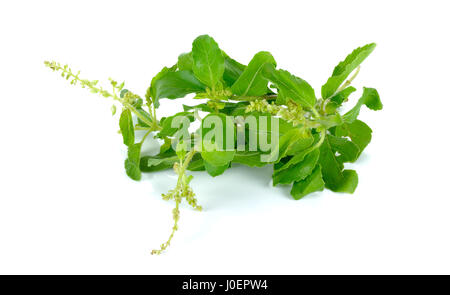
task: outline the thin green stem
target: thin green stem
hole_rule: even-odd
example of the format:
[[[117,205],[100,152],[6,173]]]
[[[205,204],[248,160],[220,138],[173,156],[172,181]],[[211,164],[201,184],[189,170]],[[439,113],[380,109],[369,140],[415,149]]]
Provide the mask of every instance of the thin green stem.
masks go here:
[[[186,155],[185,159],[183,163],[183,167],[182,168],[184,172],[186,168],[187,169],[188,166],[196,152],[196,151],[197,150],[193,149]]]
[[[311,111],[316,119],[320,119],[320,115],[317,110],[313,107],[311,107]]]
[[[147,130],[149,131],[145,134],[140,143],[142,144],[142,142],[143,144],[149,134],[153,131],[150,129],[151,130]]]
[[[160,129],[155,129],[155,125],[154,122],[149,121],[148,119],[139,112],[137,110],[134,106],[127,102],[116,96],[119,101],[127,108],[131,110],[136,116],[149,126],[153,126],[151,127],[155,130],[159,130]]]
[[[153,115],[153,119],[155,123],[157,123],[156,108],[154,104],[152,104]],[[149,110],[150,112],[150,109]]]
[[[148,130],[152,130],[152,128],[150,127],[145,127],[136,125],[135,127],[134,125],[134,129],[137,130],[145,131]]]
[[[276,99],[277,97],[277,95],[275,94],[271,95],[253,96],[233,96],[229,98],[230,100],[243,101],[252,101],[261,99],[272,100]]]
[[[101,87],[97,87],[96,85],[98,81],[92,81],[84,79],[79,78],[79,71],[77,74],[73,74],[71,70],[68,66],[62,66],[58,63],[45,61],[45,65],[55,71],[61,71],[63,77],[65,77],[68,81],[72,77],[71,84],[75,85],[76,83],[80,83],[83,88],[87,87],[89,89],[94,93],[99,93],[105,97],[111,97],[115,100],[119,101],[123,106],[129,109],[140,119],[145,123],[150,126],[152,126],[154,130],[161,130],[160,126],[157,124],[156,117],[154,119],[152,123],[144,116],[137,111],[135,107],[128,102],[121,98],[119,96],[116,92],[116,88],[113,84],[113,92],[112,94],[106,90]]]
[[[326,134],[326,129],[322,129],[324,130],[321,130],[320,138],[318,142],[313,146],[311,147],[311,151],[312,151],[318,148],[323,144]]]
[[[162,247],[158,250],[152,250],[151,253],[153,255],[160,255],[170,244],[173,237],[175,233],[178,229],[179,213],[179,206],[181,202],[181,197],[180,199],[179,197],[175,199],[176,204],[174,210],[173,208],[174,221],[174,225],[173,225],[171,233],[167,241],[160,246]]]
[[[358,66],[355,72],[349,79],[345,81],[345,83],[340,86],[337,90],[336,93],[340,92],[341,91],[350,85],[352,82],[357,76],[360,71],[360,66]]]
[[[152,250],[150,254],[160,254],[169,246],[172,239],[175,233],[178,229],[178,223],[180,214],[179,207],[182,197],[185,197],[192,206],[193,204],[197,210],[202,208],[196,205],[196,199],[194,203],[193,195],[189,197],[189,193],[193,193],[192,192],[188,185],[188,180],[185,173],[188,166],[196,152],[193,148],[189,153],[187,153],[184,159],[174,165],[174,167],[178,174],[177,184],[174,190],[172,190],[172,195],[175,200],[176,205],[173,210],[173,214],[174,224],[172,228],[171,234],[166,242],[162,244],[159,250]],[[188,193],[188,195],[185,194]]]

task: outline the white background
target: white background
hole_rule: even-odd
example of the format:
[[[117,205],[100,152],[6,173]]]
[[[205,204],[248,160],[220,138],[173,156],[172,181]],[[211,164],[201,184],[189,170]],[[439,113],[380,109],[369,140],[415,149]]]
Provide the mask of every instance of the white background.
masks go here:
[[[0,172],[0,273],[7,274],[381,274],[450,274],[450,220],[448,115],[450,108],[449,86],[450,50],[448,1],[205,1],[128,1],[2,1],[0,5],[0,119],[1,123]],[[194,37],[209,33],[230,56],[246,64],[257,51],[268,50],[275,56],[278,65],[309,81],[318,91],[337,63],[358,46],[375,41],[379,46],[363,64],[354,86],[377,87],[385,108],[379,112],[363,110],[361,116],[374,130],[372,142],[357,163],[350,166],[358,171],[360,183],[354,195],[325,192],[313,194],[299,201],[291,199],[288,188],[271,187],[271,168],[254,169],[239,166],[214,179],[203,172],[194,173],[193,187],[204,210],[198,213],[183,205],[179,229],[169,250],[162,256],[151,256],[149,252],[167,238],[172,224],[172,203],[163,201],[159,195],[175,185],[175,173],[168,171],[146,175],[141,182],[134,182],[125,175],[123,164],[126,151],[118,134],[117,118],[110,115],[111,101],[70,85],[42,64],[47,59],[68,63],[86,78],[107,81],[108,77],[126,81],[128,88],[143,95],[152,77],[163,67],[174,64],[179,53],[189,51]],[[162,115],[180,110],[178,102],[163,100]],[[352,96],[352,104],[358,98],[359,92]]]

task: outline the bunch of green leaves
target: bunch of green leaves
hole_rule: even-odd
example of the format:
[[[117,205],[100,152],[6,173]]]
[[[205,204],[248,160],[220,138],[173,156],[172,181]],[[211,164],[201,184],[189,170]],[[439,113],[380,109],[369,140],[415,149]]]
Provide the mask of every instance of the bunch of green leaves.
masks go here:
[[[173,211],[174,225],[169,240],[151,253],[157,254],[166,249],[178,227],[179,205],[184,198],[195,209],[201,209],[189,184],[192,178],[186,171],[205,171],[214,178],[236,164],[258,167],[273,165],[273,185],[290,185],[293,199],[299,199],[307,195],[327,188],[336,192],[354,193],[358,183],[358,176],[355,170],[345,169],[345,163],[354,163],[371,140],[372,128],[357,118],[363,105],[372,110],[381,110],[382,106],[378,93],[374,88],[364,88],[361,96],[353,107],[347,112],[340,114],[341,107],[356,89],[350,85],[359,71],[359,65],[376,48],[374,43],[357,48],[335,67],[331,75],[321,89],[319,98],[309,83],[285,70],[277,68],[276,60],[268,51],[257,52],[247,65],[241,64],[227,55],[209,35],[201,35],[194,40],[191,52],[181,54],[173,66],[163,68],[151,81],[144,98],[124,88],[124,84],[111,80],[112,93],[96,85],[98,81],[83,80],[69,68],[54,62],[46,62],[47,66],[56,71],[73,84],[78,84],[105,97],[111,97],[122,105],[119,121],[120,132],[128,149],[128,156],[124,164],[127,175],[134,180],[141,180],[141,174],[173,168],[178,177],[177,186],[162,197],[166,200],[173,199],[176,205]],[[179,141],[174,149],[172,143],[180,130],[171,123],[179,117],[187,118],[187,125],[199,119],[201,127],[206,117],[215,115],[223,121],[224,128],[233,131],[222,133],[234,142],[235,150],[210,149],[205,150],[189,141]],[[204,100],[193,106],[183,105],[178,113],[158,119],[156,113],[162,99],[176,99],[184,97],[192,93],[195,99]],[[276,118],[280,124],[278,130],[274,133],[269,124],[258,123],[256,128],[237,121],[228,121],[225,116],[257,117]],[[255,151],[246,150],[251,137],[258,138],[263,135],[278,141],[276,153],[259,148]],[[141,156],[141,147],[149,134],[164,141],[156,156]],[[200,128],[189,135],[192,139],[203,138],[208,128]],[[239,143],[237,134],[245,132],[244,142]],[[141,140],[137,140],[137,132],[146,132]],[[198,111],[206,112],[207,116],[200,117]],[[117,111],[113,105],[113,114]],[[266,156],[266,160],[262,161],[262,156]]]

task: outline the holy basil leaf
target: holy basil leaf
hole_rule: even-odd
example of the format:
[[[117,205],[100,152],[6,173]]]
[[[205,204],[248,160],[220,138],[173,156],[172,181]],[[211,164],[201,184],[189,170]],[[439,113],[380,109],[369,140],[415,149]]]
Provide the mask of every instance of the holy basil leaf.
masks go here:
[[[149,113],[142,108],[143,107],[139,107],[135,109],[139,112],[140,116],[141,115],[147,119],[147,121],[152,122],[152,119]],[[138,117],[137,119],[138,121],[138,125],[144,127],[149,127],[148,124],[143,121]]]
[[[190,52],[188,53],[184,53],[179,55],[177,65],[179,70],[187,70],[192,71],[193,66],[193,62],[192,53]]]
[[[358,184],[358,176],[356,171],[348,169],[349,170],[345,170],[342,172],[343,178],[343,179],[340,185],[335,191],[338,192],[349,193],[353,193],[355,190]]]
[[[193,171],[203,171],[205,170],[205,166],[203,158],[202,159],[201,154],[197,153],[193,156],[193,157],[187,168],[188,170]]]
[[[326,187],[333,191],[342,192],[353,193],[358,183],[358,178],[356,174],[353,170],[343,170],[343,166],[342,162],[338,161],[329,141],[329,136],[327,135],[323,143],[320,148],[320,152],[319,163],[321,167],[322,171],[323,179],[325,183]]]
[[[129,109],[123,109],[119,121],[120,130],[123,138],[123,143],[128,146],[130,146],[134,144],[135,138],[133,120],[131,112]]]
[[[332,150],[339,153],[339,156],[336,157],[337,160],[342,163],[347,162],[352,162],[356,161],[360,153],[360,151],[357,145],[351,141],[343,137],[337,137],[332,135],[328,135],[327,137],[331,146]]]
[[[330,101],[335,103],[338,105],[336,106],[341,106],[343,102],[347,101],[349,96],[354,92],[356,91],[356,88],[350,86],[338,92],[333,96],[330,99]]]
[[[193,106],[183,105],[183,110],[186,111],[197,109],[198,109],[205,112],[213,113],[214,111],[215,110],[206,103],[202,103],[202,104],[195,105]]]
[[[183,126],[184,123],[189,123],[194,121],[195,119],[193,113],[187,112],[181,112],[172,116],[166,117],[162,124],[161,123],[162,128],[158,134],[157,137],[161,138],[169,136],[173,136],[177,131],[184,127],[189,127],[187,126]],[[174,125],[178,126],[171,126],[175,123],[174,120],[178,120],[177,124]]]
[[[233,116],[243,115],[245,114],[245,110],[249,104],[249,102],[245,101],[241,102],[234,103],[226,102],[225,101],[223,108],[219,111],[222,113],[226,115]]]
[[[128,147],[128,157],[125,161],[125,166],[126,172],[129,177],[134,180],[140,180],[141,178],[140,163],[141,143],[135,143],[137,144],[133,144]]]
[[[166,137],[163,138],[164,142],[160,147],[160,150],[159,155],[165,157],[174,156],[175,154],[175,152],[172,147],[172,141],[170,138]]]
[[[286,169],[279,171],[275,171],[273,175],[273,184],[274,186],[279,183],[284,184],[288,184],[293,182],[302,180],[311,174],[316,165],[319,158],[319,151],[316,149],[305,156],[305,157],[301,162],[294,165]]]
[[[279,161],[279,162],[275,163],[274,168],[276,172],[278,172],[287,168],[291,167],[291,166],[301,162],[309,152],[310,151],[306,148],[310,146],[311,146],[314,140],[313,137],[309,137],[311,138],[306,138],[303,140],[305,144],[305,148],[301,150],[299,150],[294,154],[292,156],[286,157]]]
[[[236,152],[232,161],[234,163],[242,164],[247,166],[254,167],[262,167],[268,164],[267,162],[262,162],[261,159],[261,153],[256,151],[241,151],[243,152],[237,151],[239,152]]]
[[[312,145],[314,141],[314,137],[307,133],[305,135],[304,131],[300,130],[300,133],[297,133],[292,139],[291,137],[291,142],[286,151],[285,155],[292,156],[293,156],[305,150]]]
[[[154,84],[155,102],[162,98],[166,98],[171,99],[181,98],[187,95],[187,94],[201,92],[205,91],[205,86],[199,81],[197,79],[191,71],[185,71],[169,72],[155,82]]]
[[[289,99],[291,99],[295,102],[301,105],[309,108],[313,108],[316,102],[314,90],[307,82],[302,79],[291,74],[287,71],[283,70],[276,70],[273,64],[265,63],[263,70],[263,75],[270,81],[276,85],[279,90],[280,94],[283,99],[280,103],[286,104]]]
[[[242,102],[235,104],[235,106],[232,106],[228,107],[226,105],[222,112],[228,115],[235,116],[245,116],[247,112],[246,111],[248,104],[248,102]]]
[[[193,71],[197,79],[212,89],[215,90],[222,79],[225,67],[224,62],[224,58],[220,49],[218,45],[214,40],[214,39],[207,35],[203,35],[198,37],[194,40],[192,48],[193,66]]]
[[[380,99],[379,95],[376,89],[372,88],[368,88],[364,87],[363,93],[361,97],[355,106],[343,116],[344,121],[348,123],[350,123],[354,122],[357,118],[360,112],[360,109],[362,105],[366,105],[369,109],[374,110],[381,110],[383,106]]]
[[[313,144],[317,144],[320,139],[319,134],[315,134],[305,138],[292,138],[293,143],[286,153],[287,156],[282,159],[277,163],[275,163],[274,168],[275,171],[280,171],[298,163],[302,161],[307,154],[311,151],[310,149]]]
[[[204,165],[205,169],[208,173],[209,174],[214,177],[222,174],[226,171],[225,170],[229,168],[229,164],[227,164],[222,166],[218,166],[208,163],[210,162],[204,161]]]
[[[179,161],[178,157],[172,149],[169,150],[163,153],[161,153],[155,156],[145,156],[141,158],[140,163],[140,170],[143,172],[154,172],[169,169],[173,167],[174,163]],[[201,171],[205,170],[204,163],[203,159],[199,153],[196,153],[193,157],[187,168],[188,170],[193,171]]]
[[[370,54],[376,47],[376,43],[372,43],[356,49],[334,68],[332,75],[322,87],[321,91],[322,97],[325,99],[331,97],[354,69],[356,69]]]
[[[302,180],[294,182],[290,193],[294,199],[298,200],[309,194],[318,191],[322,191],[325,186],[324,180],[323,182],[322,176],[321,169],[318,164],[313,171],[309,176]]]
[[[287,155],[291,155],[302,149],[312,141],[311,135],[303,129],[295,127],[289,122],[280,118],[275,118],[268,114],[254,112],[246,114],[253,116],[256,120],[256,127],[250,124],[245,126],[245,130],[249,138],[255,138],[259,143],[266,142],[271,147],[270,151],[263,149],[259,146],[260,151],[265,152],[270,152],[265,160],[267,162],[275,162]],[[278,122],[278,128],[276,128],[271,124]]]
[[[149,156],[145,156],[141,158],[140,163],[140,170],[143,172],[154,172],[163,170],[171,168],[174,164],[174,163],[178,161],[178,157],[176,155],[168,157],[163,157],[158,155],[153,157]]]
[[[233,150],[231,151],[219,150],[215,144],[208,144],[204,143],[204,150],[202,150],[201,155],[204,160],[210,164],[217,166],[221,166],[228,165],[233,159],[235,155],[235,151]]]
[[[335,135],[339,137],[343,137],[347,136],[351,138],[352,142],[358,146],[359,150],[358,157],[368,144],[370,143],[372,135],[372,130],[368,125],[363,122],[359,120],[355,120],[354,122],[350,123],[346,123],[340,126],[336,127]]]
[[[269,143],[271,140],[271,136],[275,136],[279,138],[293,129],[298,129],[293,126],[293,124],[281,118],[274,117],[267,113],[252,112],[250,113],[246,113],[246,117],[248,116],[252,117],[256,119],[256,127],[252,125],[247,126],[249,127],[248,133],[255,133],[259,136],[267,136]],[[272,123],[276,124],[278,120],[278,128],[272,127]]]
[[[335,153],[331,148],[328,138],[326,137],[323,143],[320,148],[320,152],[319,163],[322,169],[323,178],[327,187],[334,190],[340,185],[343,179],[342,172],[343,168],[343,164],[336,160]]]
[[[344,123],[343,118],[338,114],[340,113],[335,113],[337,114],[325,116],[320,118],[318,121],[321,125],[327,129],[337,126],[341,125]]]
[[[246,68],[231,88],[234,94],[244,96],[259,96],[263,95],[267,93],[267,88],[268,80],[262,75],[262,71],[263,67],[266,63],[273,64],[271,65],[276,66],[275,60],[269,52],[261,51],[254,56]]]
[[[338,108],[343,104],[343,102],[347,101],[350,94],[357,90],[356,89],[355,87],[350,86],[338,92],[333,96],[328,101],[325,106],[325,113],[328,114],[334,114],[336,113]]]
[[[150,86],[147,91],[146,96],[147,100],[148,99],[152,98],[154,106],[157,108],[159,107],[159,100],[157,97],[157,90],[155,85],[157,81],[164,77],[167,73],[171,72],[175,72],[177,68],[177,65],[173,65],[175,66],[169,67],[171,68],[165,67],[156,75],[152,78]]]
[[[243,72],[245,70],[246,66],[236,61],[228,56],[222,51],[224,58],[225,61],[224,66],[223,80],[225,81],[226,85],[230,87],[233,85]]]
[[[272,151],[272,155],[278,153],[278,159],[272,157],[271,159],[276,162],[282,158],[286,156],[292,156],[297,154],[304,150],[311,145],[314,140],[312,136],[308,135],[305,135],[304,131],[298,128],[294,128],[281,135],[280,136],[278,146],[278,150]],[[297,163],[292,161],[282,169],[289,167],[291,165]],[[296,157],[299,161],[303,160],[303,157]],[[276,167],[280,164],[276,163]]]
[[[224,68],[223,79],[227,86],[231,87],[243,72],[245,70],[246,66],[229,57],[226,53],[222,51],[222,55],[224,56]],[[177,65],[179,70],[192,70],[193,64],[192,52],[184,53],[179,56]]]

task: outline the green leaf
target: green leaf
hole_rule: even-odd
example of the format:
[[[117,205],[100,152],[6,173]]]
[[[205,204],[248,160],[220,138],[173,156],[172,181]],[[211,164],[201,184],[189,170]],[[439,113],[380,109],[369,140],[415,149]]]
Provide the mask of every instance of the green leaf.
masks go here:
[[[181,98],[191,93],[196,93],[205,91],[205,86],[199,81],[197,79],[191,71],[178,71],[176,72],[169,72],[155,82],[154,88],[155,96],[155,102],[162,98],[166,98],[171,99]]]
[[[286,157],[282,159],[277,163],[275,163],[274,168],[275,172],[279,172],[280,171],[288,168],[296,164],[301,162],[310,151],[307,148],[311,146],[314,141],[314,137],[309,137],[311,138],[306,138],[302,140],[304,143],[304,148],[296,150],[296,153],[291,153],[292,157]],[[299,140],[292,139],[295,145],[295,143]]]
[[[175,66],[169,67],[171,68],[165,67],[156,75],[152,78],[150,86],[147,91],[146,96],[147,99],[152,98],[154,106],[157,108],[159,107],[159,98],[157,98],[157,95],[156,82],[166,75],[167,73],[171,72],[175,72],[177,68],[177,65],[173,65]]]
[[[336,190],[336,192],[350,193],[354,192],[358,184],[358,176],[356,170],[352,170],[348,169],[350,170],[344,170],[342,174],[343,175],[343,179],[340,185]]]
[[[196,153],[193,157],[187,168],[188,170],[193,171],[203,171],[205,170],[205,166],[203,158],[202,158],[200,153]]]
[[[223,174],[225,170],[229,168],[229,164],[228,164],[221,166],[217,166],[204,161],[204,165],[205,169],[208,173],[209,174],[214,177],[219,175]]]
[[[183,105],[183,110],[186,111],[197,109],[198,109],[205,112],[213,113],[215,110],[206,103],[202,103],[202,104],[195,105],[193,106]]]
[[[218,45],[214,40],[214,39],[207,35],[203,35],[198,37],[194,40],[192,48],[193,66],[193,71],[198,80],[199,80],[212,89],[215,90],[222,79],[224,72],[225,65],[224,64],[224,58],[220,49]]]
[[[287,184],[305,179],[307,176],[311,174],[316,165],[319,158],[319,151],[316,149],[306,155],[304,159],[300,162],[286,169],[280,171],[276,171],[273,175],[273,184],[274,186],[279,183],[283,184]]]
[[[318,164],[313,171],[309,176],[302,180],[294,182],[290,193],[294,199],[298,200],[311,193],[318,191],[323,191],[325,184],[322,178],[321,168]]]
[[[273,64],[265,63],[263,70],[263,75],[273,83],[276,85],[279,90],[279,93],[283,99],[279,103],[286,104],[289,99],[290,99],[299,104],[306,107],[313,108],[316,102],[314,90],[307,82],[300,78],[290,74],[288,71],[282,70],[276,70]]]
[[[323,127],[327,129],[337,126],[341,125],[344,123],[343,118],[338,114],[340,113],[336,113],[336,114],[323,117],[321,117],[318,121]]]
[[[133,144],[128,147],[128,157],[125,161],[125,167],[127,175],[132,179],[137,181],[141,179],[140,163],[141,143],[136,143],[138,144]]]
[[[241,164],[252,167],[262,167],[268,164],[267,162],[261,162],[261,153],[256,151],[239,151],[237,152],[236,152],[232,161],[232,163],[236,163]]]
[[[227,150],[227,139],[234,147],[235,139],[235,126],[233,122],[228,120],[224,114],[211,114],[202,119],[201,125],[202,147],[201,155],[205,162],[205,167],[208,172],[213,171],[221,171],[224,166],[229,166],[229,164],[233,159],[235,154],[235,150]],[[220,136],[220,134],[214,131],[221,131],[222,138],[216,138],[216,136]],[[207,122],[211,123],[211,126],[206,126]],[[214,138],[208,138],[212,134]],[[217,126],[215,124],[221,124],[221,126]],[[228,138],[231,134],[232,138]],[[219,129],[222,127],[222,130]]]
[[[152,122],[152,118],[148,112],[143,109],[144,108],[138,107],[140,108],[136,108],[136,109],[141,115],[147,119],[147,121]],[[138,117],[137,119],[138,121],[138,125],[145,127],[151,127],[148,124],[143,121]]]
[[[235,150],[231,151],[219,150],[215,144],[211,144],[203,143],[205,147],[204,148],[201,153],[202,158],[207,162],[215,166],[221,166],[228,165],[233,159],[235,155]]]
[[[357,90],[356,89],[356,88],[350,86],[338,92],[333,96],[328,101],[325,106],[325,113],[328,114],[334,114],[336,113],[338,108],[343,104],[343,102],[347,101],[350,94]]]
[[[154,172],[171,168],[172,168],[173,164],[178,161],[178,157],[175,155],[167,157],[166,157],[160,155],[152,157],[150,156],[145,156],[141,158],[140,163],[140,170],[143,172]]]
[[[180,140],[182,141],[177,142],[176,149],[175,151],[179,159],[182,160],[184,159],[187,153],[188,149],[188,143],[186,141]]]
[[[295,127],[289,122],[281,118],[276,118],[278,121],[278,130],[274,129],[275,132],[272,132],[272,124],[271,115],[267,113],[252,112],[250,113],[246,113],[246,116],[252,116],[256,118],[257,126],[257,130],[252,127],[251,129],[249,125],[249,132],[255,132],[261,135],[268,135],[270,140],[270,135],[280,137],[289,132],[293,129],[299,129],[296,131],[300,131],[300,129]],[[263,124],[261,117],[266,117],[265,122],[266,120],[267,124]]]
[[[265,160],[269,162],[276,162],[285,156],[294,154],[298,151],[303,149],[311,143],[313,140],[308,130],[306,133],[304,129],[295,127],[290,123],[280,118],[275,118],[278,122],[278,129],[272,127],[272,116],[269,114],[265,114],[254,112],[245,114],[255,116],[257,125],[256,127],[251,125],[246,126],[246,134],[250,138],[256,138],[258,142],[264,141],[265,143],[267,137],[267,143],[272,143],[275,139],[277,144],[276,144],[275,148],[270,151],[270,156]],[[267,124],[263,124],[260,120],[261,117],[266,117]],[[267,153],[267,150],[263,151]]]
[[[336,159],[335,153],[332,149],[329,138],[330,138],[328,134],[320,148],[320,152],[319,163],[322,169],[323,180],[324,180],[326,187],[333,191],[342,192],[353,193],[357,186],[358,180],[356,173],[352,170],[343,170],[344,167],[342,163]]]
[[[345,137],[347,136],[351,138],[352,142],[358,146],[359,150],[358,157],[370,142],[371,140],[372,129],[368,125],[363,122],[359,120],[355,120],[355,121],[351,123],[347,123],[337,127],[335,133],[336,136],[341,137]]]
[[[302,130],[300,133],[295,136],[291,138],[291,142],[287,150],[286,151],[286,155],[293,156],[294,156],[300,152],[305,150],[311,146],[314,142],[314,138],[311,134],[307,133],[306,137]]]
[[[322,87],[321,92],[322,98],[326,99],[334,95],[336,91],[354,69],[356,69],[370,54],[376,47],[376,43],[372,43],[356,49],[334,68],[332,75]]]
[[[308,147],[313,143],[314,139],[311,135],[305,135],[304,131],[298,128],[294,128],[283,134],[280,134],[278,146],[278,150],[273,151],[272,154],[276,154],[278,151],[278,160],[273,157],[271,159],[276,162],[282,158],[286,156],[292,156],[304,150]],[[304,159],[302,157],[294,157],[297,161],[293,160],[280,170],[287,168],[293,164],[295,164]],[[279,163],[275,163],[275,167],[278,167]]]
[[[163,137],[164,143],[160,146],[160,150],[159,155],[164,157],[171,156],[175,155],[175,151],[172,148],[172,141],[170,138],[166,137],[164,139]]]
[[[249,102],[243,101],[245,102],[240,102],[230,105],[232,104],[225,103],[225,107],[221,110],[221,112],[227,115],[234,116],[245,116],[246,114],[246,109],[249,104]]]
[[[357,118],[360,112],[360,109],[362,105],[366,105],[369,109],[374,110],[381,110],[383,106],[380,99],[379,95],[376,89],[372,88],[368,88],[364,87],[363,93],[361,97],[355,106],[343,116],[344,121],[348,123],[350,123],[354,122]]]
[[[193,62],[192,53],[190,52],[188,53],[184,53],[179,55],[177,65],[179,70],[187,70],[192,71],[193,66]]]
[[[337,106],[341,106],[343,102],[347,101],[349,96],[354,92],[356,91],[356,88],[350,86],[338,92],[333,96],[329,100],[337,104]]]
[[[247,67],[236,81],[231,88],[234,94],[244,96],[259,96],[263,95],[267,93],[267,88],[268,80],[262,75],[262,71],[263,67],[266,63],[273,64],[271,65],[276,66],[275,60],[269,52],[261,51],[254,56]]]
[[[224,105],[220,112],[226,115],[232,116],[243,115],[245,114],[245,110],[249,104],[249,102],[245,101],[241,102],[234,103],[228,102],[224,102]]]
[[[180,124],[179,127],[172,127],[173,120],[176,118],[183,117],[188,118],[189,122],[193,122],[195,119],[193,113],[187,112],[181,112],[172,116],[166,117],[162,123],[161,126],[163,127],[157,135],[157,137],[161,138],[169,136],[173,136],[176,132],[182,128],[183,128],[183,124]]]
[[[352,162],[356,161],[360,153],[360,151],[357,145],[351,141],[343,137],[337,137],[332,135],[328,135],[328,139],[331,147],[333,151],[338,152],[340,155],[336,157],[337,160],[342,163],[347,162]]]
[[[224,56],[224,68],[223,79],[225,83],[228,87],[231,87],[243,72],[245,70],[246,66],[229,57],[226,53],[222,51],[222,55]],[[179,56],[177,65],[180,70],[192,70],[193,64],[192,52],[184,53]]]
[[[339,186],[343,179],[342,171],[343,169],[343,164],[336,160],[335,153],[332,149],[327,136],[326,135],[324,142],[320,147],[320,151],[319,164],[321,165],[323,178],[327,187],[334,190]]]
[[[230,87],[233,85],[243,72],[245,70],[246,66],[236,61],[228,56],[223,52],[222,52],[224,56],[225,62],[224,66],[225,66],[223,77],[224,82],[225,81],[226,85]]]
[[[213,113],[206,116],[202,119],[201,126],[201,135],[203,144],[215,144],[223,150],[226,150],[232,146],[234,147],[236,140],[236,127],[232,119],[224,114],[220,113]],[[213,135],[212,139],[207,137]],[[220,124],[223,129],[220,130]],[[227,144],[231,146],[227,147]]]
[[[123,138],[123,143],[128,146],[130,146],[134,144],[135,138],[133,121],[131,111],[128,109],[123,109],[119,121],[120,130]]]

